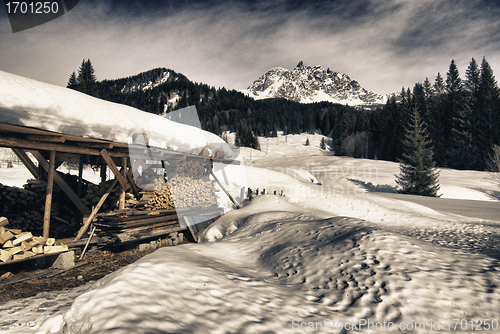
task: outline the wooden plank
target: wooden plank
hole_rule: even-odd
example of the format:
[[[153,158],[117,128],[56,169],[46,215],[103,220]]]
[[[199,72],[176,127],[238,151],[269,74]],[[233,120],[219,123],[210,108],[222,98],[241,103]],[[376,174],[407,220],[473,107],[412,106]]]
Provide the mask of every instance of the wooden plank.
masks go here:
[[[89,215],[91,211],[81,200],[78,196],[57,173],[54,173],[54,180],[56,183],[81,212],[85,215]],[[49,171],[49,164],[38,151],[33,151],[31,152],[39,162],[42,167],[47,171]]]
[[[175,225],[179,225],[177,220],[173,220],[171,221],[163,222],[159,223],[149,224],[141,226],[131,227],[120,228],[120,227],[108,229],[101,229],[100,231],[103,233],[113,235],[113,234],[122,233],[129,233],[137,231],[141,231],[145,230],[156,229],[162,227]]]
[[[20,149],[12,148],[12,150],[16,155],[23,163],[24,165],[33,176],[37,179],[39,178],[38,168],[34,165],[30,158],[28,157],[24,151]]]
[[[117,179],[115,179],[112,183],[107,189],[105,193],[97,204],[90,215],[87,219],[84,224],[80,229],[77,235],[74,240],[75,241],[79,240],[87,230],[95,216],[117,183]]]
[[[125,202],[126,188],[123,186],[120,187],[119,204],[119,209],[122,210],[125,208]],[[127,158],[123,157],[121,163],[123,176],[126,180],[127,170]]]
[[[100,155],[99,149],[75,146],[64,143],[53,143],[47,142],[31,141],[26,139],[16,138],[5,136],[0,136],[0,146],[23,149],[38,150],[45,150],[79,154],[96,155],[96,156]],[[113,151],[108,154],[113,157],[128,157],[128,152],[122,151]]]
[[[140,226],[149,225],[156,223],[171,222],[175,222],[177,221],[177,217],[176,215],[174,216],[158,217],[154,218],[135,220],[122,223],[114,223],[108,224],[105,222],[97,222],[95,223],[96,225],[101,227],[118,228],[122,229]]]
[[[77,143],[77,146],[82,147],[87,147],[101,149],[113,149],[115,145],[112,143]]]
[[[186,227],[176,226],[169,226],[165,227],[151,230],[144,230],[139,232],[125,233],[127,232],[121,233],[116,235],[117,239],[122,243],[132,242],[159,236],[167,234],[174,232],[182,231],[187,229]]]
[[[133,173],[132,169],[128,169],[128,171],[126,174],[128,180],[133,192],[136,199],[140,198],[139,197],[139,191],[135,183],[135,181],[133,177]]]
[[[46,135],[28,135],[27,134],[26,139],[33,141],[56,142],[54,143],[64,143],[66,139],[64,136]]]
[[[7,226],[9,223],[8,219],[5,217],[0,217],[0,226]]]
[[[48,169],[48,175],[46,195],[45,208],[44,213],[43,236],[45,238],[49,238],[50,223],[51,209],[52,203],[53,185],[55,170],[54,171],[55,159],[55,151],[50,151],[50,157],[49,161],[50,161]]]
[[[100,154],[106,162],[120,184],[124,189],[128,189],[128,184],[126,180],[120,172],[106,149],[101,149]]]

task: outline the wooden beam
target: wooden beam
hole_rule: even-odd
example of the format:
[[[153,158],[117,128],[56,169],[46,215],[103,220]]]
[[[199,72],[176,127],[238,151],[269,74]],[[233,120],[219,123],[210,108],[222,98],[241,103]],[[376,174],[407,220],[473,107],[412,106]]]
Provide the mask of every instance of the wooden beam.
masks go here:
[[[60,143],[64,143],[66,139],[64,136],[44,135],[27,135],[25,138],[32,141],[40,141],[49,142]]]
[[[78,145],[76,146],[82,147],[86,147],[100,149],[111,149],[115,146],[114,145],[113,143],[90,143],[80,142],[76,144]]]
[[[108,165],[113,173],[120,184],[125,190],[128,189],[128,185],[127,181],[120,172],[106,149],[102,149],[100,152],[101,155]]]
[[[225,188],[221,182],[218,179],[212,171],[211,170],[209,174],[214,178],[214,179],[218,184],[224,192],[232,202],[234,206],[238,209],[240,208],[238,204],[231,195]]]
[[[100,155],[99,149],[92,148],[78,147],[76,146],[58,143],[43,142],[37,141],[32,141],[24,139],[2,136],[0,136],[0,145],[5,147],[26,149],[35,150],[44,150],[71,153],[77,154]],[[128,157],[128,152],[108,152],[110,156],[115,157]]]
[[[89,215],[91,211],[81,200],[78,196],[60,176],[56,172],[54,175],[54,180],[56,183],[81,212],[85,215]],[[42,167],[47,171],[49,171],[49,165],[42,155],[37,151],[33,151],[31,152],[39,162]]]
[[[75,241],[79,240],[87,230],[95,216],[117,183],[117,179],[115,179],[112,183],[107,189],[105,193],[92,211],[90,215],[86,220],[83,225],[80,229],[77,235],[74,240]]]
[[[83,176],[83,172],[84,156],[82,155],[81,154],[79,158],[79,162],[78,166],[79,168],[78,181],[77,190],[77,194],[81,199],[82,195],[82,186]]]
[[[119,206],[119,210],[123,210],[125,207],[126,188],[122,186],[120,187]],[[127,172],[127,158],[123,157],[121,162],[122,168],[123,177],[126,178]]]
[[[133,173],[132,169],[129,169],[126,174],[128,180],[133,192],[134,192],[134,197],[135,195],[136,199],[139,199],[139,191],[135,183],[135,181],[133,177]]]
[[[49,238],[50,222],[51,211],[52,201],[53,185],[55,170],[54,168],[55,164],[55,151],[50,151],[50,160],[48,174],[47,186],[45,206],[44,216],[43,233],[43,238]]]
[[[35,179],[38,179],[39,177],[38,169],[33,163],[23,150],[14,148],[11,149],[22,162],[27,169],[28,169]]]

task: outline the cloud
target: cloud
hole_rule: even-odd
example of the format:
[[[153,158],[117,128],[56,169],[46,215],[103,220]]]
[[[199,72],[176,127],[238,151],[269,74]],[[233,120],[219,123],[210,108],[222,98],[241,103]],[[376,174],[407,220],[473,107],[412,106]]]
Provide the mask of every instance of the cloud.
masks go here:
[[[39,27],[17,34],[7,32],[5,21],[0,19],[0,36],[2,40],[0,51],[0,69],[64,86],[70,73],[77,69],[83,57],[92,59],[98,79],[110,79],[132,75],[157,67],[167,67],[184,74],[192,80],[220,87],[243,89],[269,69],[276,66],[292,68],[301,60],[310,65],[318,65],[348,74],[363,86],[382,94],[400,90],[402,86],[410,87],[428,77],[432,80],[438,72],[445,73],[452,58],[456,60],[463,74],[471,58],[481,59],[484,54],[494,69],[500,67],[500,34],[499,5],[494,1],[477,0],[465,1],[425,0],[421,1],[399,0],[361,0],[309,1],[287,0],[270,1],[252,0],[221,1],[181,0],[165,1],[96,0],[81,2],[67,15]]]

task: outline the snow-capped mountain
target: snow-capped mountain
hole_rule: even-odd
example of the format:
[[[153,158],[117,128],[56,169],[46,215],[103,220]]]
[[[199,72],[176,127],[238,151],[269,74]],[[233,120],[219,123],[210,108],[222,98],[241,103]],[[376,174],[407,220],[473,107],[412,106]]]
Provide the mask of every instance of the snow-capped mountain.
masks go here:
[[[143,72],[137,75],[131,77],[113,80],[104,80],[103,82],[108,84],[113,83],[114,90],[118,90],[122,93],[129,93],[139,91],[146,91],[168,82],[175,81],[184,76],[170,69],[162,68],[158,68],[145,72]]]
[[[276,67],[270,70],[248,87],[245,93],[255,99],[276,98],[284,98],[298,102],[307,103],[326,101],[336,103],[352,105],[360,105],[381,104],[386,102],[386,97],[380,95],[361,87],[357,81],[351,79],[348,75],[326,69],[326,70],[319,65],[314,67],[306,65],[301,61],[292,71],[281,67]]]

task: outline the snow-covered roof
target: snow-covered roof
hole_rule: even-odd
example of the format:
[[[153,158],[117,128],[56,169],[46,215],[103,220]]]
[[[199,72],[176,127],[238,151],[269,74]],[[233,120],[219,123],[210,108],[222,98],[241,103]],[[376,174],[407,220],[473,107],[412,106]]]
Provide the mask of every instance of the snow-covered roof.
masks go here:
[[[160,116],[145,112],[132,107],[95,98],[73,90],[0,71],[0,123],[36,128],[63,134],[129,144],[133,143],[131,134],[139,131],[147,135],[149,146],[167,149],[183,153],[198,154],[205,146],[212,152],[223,150],[226,157],[231,157],[233,153],[229,146],[220,137],[192,126],[177,123]]]

